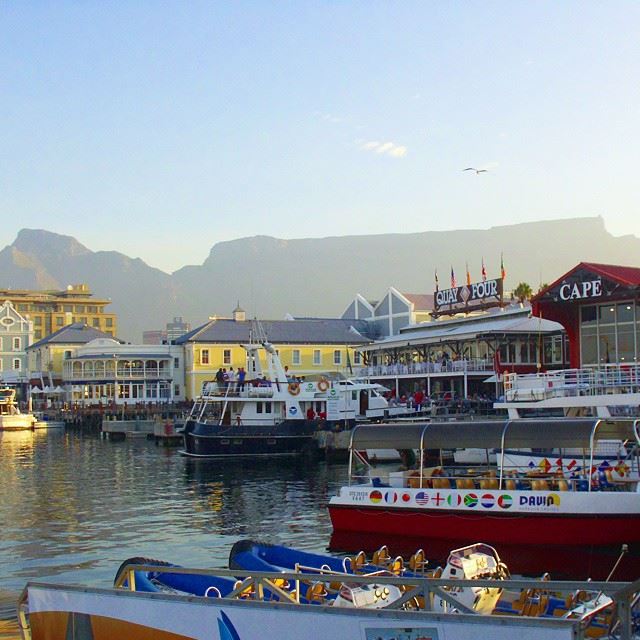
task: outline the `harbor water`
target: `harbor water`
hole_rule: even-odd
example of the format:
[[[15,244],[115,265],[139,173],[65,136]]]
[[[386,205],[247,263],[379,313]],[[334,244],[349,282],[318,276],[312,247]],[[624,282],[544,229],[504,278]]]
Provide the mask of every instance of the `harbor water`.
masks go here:
[[[325,503],[346,478],[346,466],[282,458],[270,460],[191,460],[180,455],[178,450],[155,446],[151,440],[133,439],[116,442],[101,439],[98,434],[57,429],[48,431],[0,432],[0,568],[0,594],[4,600],[18,594],[28,580],[109,587],[121,562],[132,556],[155,558],[193,567],[226,567],[230,548],[237,539],[250,538],[324,552],[332,531]]]

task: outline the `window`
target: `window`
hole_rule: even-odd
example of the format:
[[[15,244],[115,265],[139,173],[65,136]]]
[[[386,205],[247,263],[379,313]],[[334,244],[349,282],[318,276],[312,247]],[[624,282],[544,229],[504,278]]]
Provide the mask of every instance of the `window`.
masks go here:
[[[174,369],[178,369],[180,366],[180,359],[177,357],[175,357],[174,360]]]
[[[92,323],[93,327],[99,327],[100,325],[100,319],[96,317],[92,318]]]
[[[256,413],[261,414],[263,413],[263,403],[261,402],[257,402],[256,405]]]
[[[13,349],[14,351],[22,349],[21,348],[21,338],[19,337],[14,337],[13,340]]]
[[[360,365],[362,361],[362,356],[360,352],[356,351],[354,351],[354,364],[356,365]]]
[[[80,322],[86,325],[88,324],[88,318],[85,316],[83,316],[79,318],[79,320]]]
[[[293,349],[292,352],[292,365],[300,365],[301,363],[301,354],[299,349]]]
[[[20,370],[21,368],[21,360],[17,358],[13,360],[13,369],[16,370]]]
[[[42,338],[42,331],[38,330],[34,332],[34,335],[35,339],[37,340]]]
[[[209,350],[207,349],[202,349],[200,353],[200,364],[206,365],[209,364]]]
[[[42,325],[42,316],[35,316],[34,319],[34,325],[38,326],[41,325]]]
[[[265,402],[265,413],[272,413],[272,403],[270,402]]]
[[[175,384],[174,387],[174,396],[176,396],[176,397],[180,395],[180,386],[179,384]]]
[[[342,351],[340,350],[334,350],[334,352],[333,361],[334,365],[341,365],[342,363]]]
[[[112,327],[113,325],[113,319],[111,318],[106,318],[105,321],[105,326],[108,327]]]
[[[75,313],[84,313],[85,311],[85,306],[83,305],[76,305],[75,311],[77,312]]]
[[[317,349],[316,348],[313,352],[313,364],[317,366],[322,364],[321,350]]]
[[[55,324],[56,322],[56,326],[61,327],[63,326],[64,319],[60,316],[59,315],[56,319]]]
[[[64,305],[63,310],[65,311],[63,312],[69,313],[73,312],[73,306],[71,305]]]
[[[231,359],[231,351],[230,349],[226,349],[224,350],[223,351],[223,364],[228,365],[230,365],[232,360]]]
[[[70,350],[66,350],[64,353],[64,359],[70,359],[72,355],[72,353]]]

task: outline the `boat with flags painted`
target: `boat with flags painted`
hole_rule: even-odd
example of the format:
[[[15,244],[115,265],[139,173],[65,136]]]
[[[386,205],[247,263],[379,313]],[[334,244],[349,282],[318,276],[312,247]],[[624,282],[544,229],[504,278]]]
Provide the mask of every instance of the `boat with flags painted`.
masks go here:
[[[332,548],[349,549],[356,544],[375,548],[383,540],[408,538],[412,547],[417,539],[436,558],[443,558],[449,549],[480,539],[501,549],[510,567],[519,574],[540,566],[540,557],[561,575],[601,578],[607,575],[623,544],[628,551],[617,575],[632,579],[640,575],[640,497],[638,475],[639,420],[585,418],[581,419],[524,419],[500,421],[357,426],[351,434],[349,480],[329,502],[329,511],[333,527]],[[526,471],[509,465],[506,452],[513,449],[550,449],[554,447],[577,447],[588,451],[584,467],[567,473],[565,469],[533,469]],[[497,467],[469,468],[424,465],[425,449],[446,449],[474,447],[497,451]],[[380,470],[370,468],[357,452],[366,447],[418,448],[420,454],[416,468],[381,476]],[[602,470],[595,463],[594,452],[600,439],[627,441],[633,454],[625,461],[629,469]],[[573,566],[571,556],[579,558]]]

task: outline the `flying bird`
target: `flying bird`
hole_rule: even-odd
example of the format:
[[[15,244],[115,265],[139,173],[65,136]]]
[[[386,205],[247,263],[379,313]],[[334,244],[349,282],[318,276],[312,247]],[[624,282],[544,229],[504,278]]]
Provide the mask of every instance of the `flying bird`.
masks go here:
[[[463,170],[463,172],[466,171],[473,171],[477,174],[481,173],[482,172],[486,172],[489,170],[485,169],[479,169],[472,167],[468,167]]]

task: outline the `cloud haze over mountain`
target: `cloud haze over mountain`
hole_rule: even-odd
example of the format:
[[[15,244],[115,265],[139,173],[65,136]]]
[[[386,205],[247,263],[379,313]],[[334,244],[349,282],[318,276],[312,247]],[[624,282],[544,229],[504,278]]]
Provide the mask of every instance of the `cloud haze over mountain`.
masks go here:
[[[112,299],[111,310],[119,316],[119,336],[130,341],[140,341],[143,330],[159,328],[178,314],[196,326],[212,315],[228,316],[239,300],[249,317],[282,318],[286,312],[299,316],[335,316],[341,314],[356,293],[376,299],[390,286],[412,293],[433,293],[434,271],[438,269],[441,289],[446,287],[452,266],[459,282],[463,281],[467,262],[474,280],[479,280],[482,258],[486,264],[489,278],[499,276],[500,257],[503,253],[507,272],[506,289],[512,288],[520,281],[529,282],[535,291],[540,283],[552,281],[580,261],[636,265],[640,249],[640,239],[634,236],[613,237],[606,229],[600,217],[535,222],[478,230],[372,235],[283,240],[267,236],[256,236],[215,244],[203,264],[183,267],[171,275],[115,251],[92,251],[72,238],[43,230],[22,229],[13,243],[0,251],[0,288],[61,289],[72,283],[87,283],[95,295]]]

